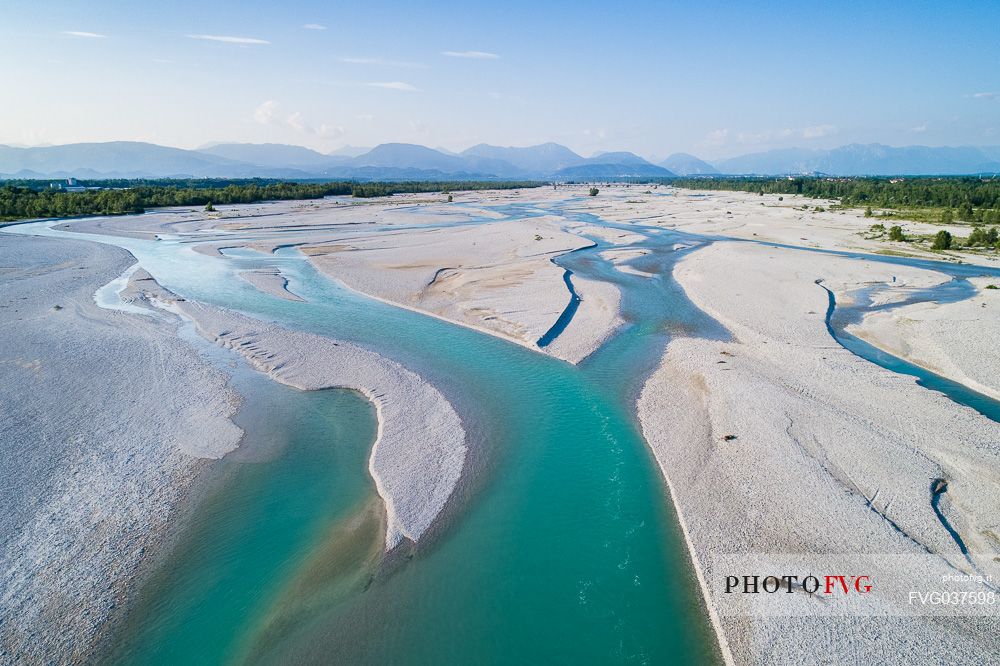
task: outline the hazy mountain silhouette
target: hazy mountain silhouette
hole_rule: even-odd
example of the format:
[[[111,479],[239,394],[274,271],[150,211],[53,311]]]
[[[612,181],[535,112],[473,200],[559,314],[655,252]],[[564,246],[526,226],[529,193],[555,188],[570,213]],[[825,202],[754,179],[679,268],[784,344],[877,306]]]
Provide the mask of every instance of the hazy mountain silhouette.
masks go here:
[[[792,148],[762,152],[716,161],[714,166],[692,155],[677,152],[657,166],[630,152],[605,152],[586,158],[559,144],[549,143],[526,147],[502,147],[480,144],[455,155],[416,144],[385,143],[354,156],[359,149],[345,149],[336,154],[323,154],[298,145],[221,143],[192,151],[140,142],[107,142],[38,147],[0,146],[0,175],[18,178],[132,178],[155,177],[420,179],[479,178],[585,180],[722,173],[772,175],[818,173],[834,175],[950,175],[1000,172],[1000,147],[892,147],[879,144],[853,144],[829,150]]]
[[[674,153],[658,164],[658,165],[682,176],[716,174],[720,173],[718,169],[710,164],[694,156],[687,153]]]

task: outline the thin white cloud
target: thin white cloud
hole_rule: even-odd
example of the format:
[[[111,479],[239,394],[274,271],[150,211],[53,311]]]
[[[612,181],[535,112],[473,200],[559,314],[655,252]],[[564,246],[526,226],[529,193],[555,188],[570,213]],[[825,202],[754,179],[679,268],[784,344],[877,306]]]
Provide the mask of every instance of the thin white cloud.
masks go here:
[[[102,34],[92,32],[82,31],[63,31],[62,34],[75,37],[98,39],[103,39],[107,36]]]
[[[328,28],[322,24],[314,23],[304,24],[303,28],[309,30],[315,30],[320,31],[325,30]]]
[[[449,57],[471,59],[479,59],[483,60],[488,59],[500,59],[499,55],[494,53],[479,51],[445,51],[441,54]]]
[[[705,139],[705,144],[712,146],[719,146],[727,144],[730,131],[727,127],[709,132]]]
[[[370,122],[375,120],[375,114],[360,114],[356,116],[356,119],[365,121]]]
[[[286,124],[299,133],[317,136],[323,138],[337,138],[346,133],[343,127],[325,124],[314,126],[305,121],[301,112],[296,111],[288,116],[285,120]]]
[[[775,135],[779,138],[786,138],[791,135],[792,130],[788,129],[780,130],[776,133],[771,131],[759,132],[738,132],[735,137],[736,142],[742,144],[755,144],[764,143],[772,139]]]
[[[1000,92],[980,92],[972,94],[972,97],[982,99],[995,99],[1000,98]]]
[[[718,129],[709,133],[703,141],[703,145],[716,147],[734,143],[748,145],[756,145],[793,140],[813,140],[836,134],[839,129],[830,123],[800,128],[787,128],[767,130],[758,132],[734,132],[729,129]]]
[[[730,138],[734,139],[736,143],[750,145],[765,144],[789,139],[812,140],[836,134],[838,130],[836,126],[827,124],[798,128],[771,129],[757,132],[739,132],[732,134],[727,130],[716,130],[707,137],[707,144],[712,145],[723,145],[728,143]]]
[[[412,92],[419,92],[420,89],[408,83],[396,81],[394,82],[370,82],[366,84],[371,87],[375,87],[394,90]]]
[[[334,126],[322,123],[315,133],[319,136],[325,139],[334,138],[338,138],[344,135],[347,131],[341,126]]]
[[[274,100],[267,100],[259,105],[253,112],[253,118],[257,123],[266,125],[271,123],[275,117],[279,103]]]
[[[311,128],[307,125],[303,119],[301,112],[296,111],[287,117],[286,122],[289,126],[298,131],[301,132],[311,133]]]
[[[803,128],[801,131],[802,138],[807,139],[821,138],[834,133],[838,130],[834,125],[827,124],[826,124]]]
[[[374,65],[394,67],[413,68],[421,68],[426,66],[422,64],[414,62],[392,60],[375,57],[346,56],[337,58],[339,62],[350,64],[365,65]]]
[[[925,133],[928,129],[928,125],[929,124],[925,123],[920,125],[912,127],[908,130],[912,133]]]
[[[256,107],[253,113],[254,121],[262,125],[289,128],[298,133],[315,136],[326,139],[339,137],[345,134],[344,127],[326,124],[315,126],[307,122],[300,111],[296,111],[285,116],[280,113],[280,103],[275,100],[267,100]]]
[[[213,41],[232,44],[249,45],[266,45],[271,43],[268,40],[246,37],[218,35],[196,34],[190,34],[186,36],[192,39]]]

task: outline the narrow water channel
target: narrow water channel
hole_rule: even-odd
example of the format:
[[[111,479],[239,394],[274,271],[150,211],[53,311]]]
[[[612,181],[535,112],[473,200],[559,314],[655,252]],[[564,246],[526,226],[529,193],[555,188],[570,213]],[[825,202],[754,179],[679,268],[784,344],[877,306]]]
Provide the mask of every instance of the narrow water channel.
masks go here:
[[[914,377],[919,385],[931,390],[938,391],[957,403],[971,408],[994,421],[1000,422],[1000,402],[959,383],[882,350],[847,331],[846,326],[861,320],[865,312],[872,310],[890,310],[908,303],[929,300],[947,301],[957,294],[964,294],[966,298],[976,293],[966,282],[967,289],[953,283],[946,283],[940,286],[925,291],[914,298],[887,306],[868,308],[864,304],[838,308],[835,295],[828,289],[828,309],[826,315],[826,324],[831,336],[845,348],[858,356],[889,370]]]

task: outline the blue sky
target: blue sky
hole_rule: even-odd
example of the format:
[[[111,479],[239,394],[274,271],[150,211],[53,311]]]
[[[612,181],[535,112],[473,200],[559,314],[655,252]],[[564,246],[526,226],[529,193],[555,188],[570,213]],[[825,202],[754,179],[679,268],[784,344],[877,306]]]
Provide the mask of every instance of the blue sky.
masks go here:
[[[0,143],[28,145],[82,141],[143,140],[188,148],[219,141],[295,143],[326,151],[346,144],[368,146],[387,141],[407,141],[459,151],[479,141],[508,146],[557,141],[583,153],[622,149],[657,158],[682,150],[710,159],[781,147],[828,147],[855,142],[938,145],[999,145],[1000,141],[1000,2],[840,2],[834,3],[610,2],[350,2],[101,2],[5,0],[0,25]]]

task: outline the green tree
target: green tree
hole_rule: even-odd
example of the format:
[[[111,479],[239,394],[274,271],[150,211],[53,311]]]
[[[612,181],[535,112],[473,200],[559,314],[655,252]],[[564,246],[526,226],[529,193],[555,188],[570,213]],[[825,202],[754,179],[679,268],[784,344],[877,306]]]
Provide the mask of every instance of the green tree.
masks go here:
[[[901,227],[902,226],[895,225],[890,228],[888,237],[890,241],[902,242],[906,240],[905,236]]]
[[[1000,238],[1000,233],[998,233],[998,229],[995,227],[991,227],[988,231],[986,235],[986,244],[991,247],[996,246]]]
[[[941,214],[940,222],[943,224],[949,224],[953,222],[953,211],[949,208],[945,208]]]
[[[220,179],[154,179],[142,180],[106,179],[83,182],[89,189],[82,192],[68,192],[50,189],[48,181],[8,181],[0,186],[0,221],[45,217],[64,217],[78,215],[104,215],[140,213],[150,208],[169,206],[199,206],[211,213],[215,202],[228,205],[273,200],[314,199],[332,195],[381,196],[405,192],[438,192],[444,190],[514,189],[541,186],[540,182],[520,181],[464,181],[365,183],[336,182],[320,183],[294,183],[255,179],[224,180]]]
[[[204,208],[204,212],[215,212],[216,209],[214,207],[211,201],[207,202]]]
[[[599,192],[598,188],[594,187],[591,187],[589,191],[589,196],[593,197],[597,196]]]
[[[967,201],[959,208],[957,216],[959,220],[967,222],[972,222],[974,219],[974,213],[972,205]]]
[[[864,213],[864,217],[869,218],[873,216],[873,212],[872,208],[869,206],[865,209]]]
[[[982,227],[978,227],[973,229],[968,238],[966,244],[969,246],[987,245],[987,233]]]
[[[932,248],[936,250],[946,250],[951,248],[953,238],[951,233],[946,230],[941,230],[935,235]]]

